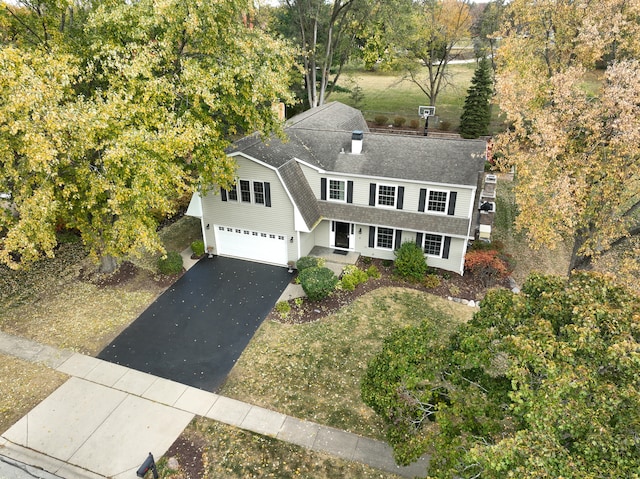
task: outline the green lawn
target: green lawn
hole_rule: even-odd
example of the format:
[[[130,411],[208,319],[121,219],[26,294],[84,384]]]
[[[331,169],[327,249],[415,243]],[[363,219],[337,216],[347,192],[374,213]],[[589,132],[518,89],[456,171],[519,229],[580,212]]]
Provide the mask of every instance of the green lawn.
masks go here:
[[[384,436],[382,421],[360,400],[360,380],[366,369],[368,361],[380,350],[383,339],[393,330],[418,324],[423,320],[435,321],[444,329],[471,318],[474,309],[422,292],[401,288],[381,288],[361,297],[335,314],[316,322],[292,325],[266,321],[260,328],[232,371],[220,394],[232,397],[300,418],[382,440]]]
[[[337,85],[351,90],[357,85],[362,88],[364,95],[363,101],[356,105],[349,92],[333,93],[327,101],[338,101],[359,108],[368,120],[373,120],[376,115],[383,114],[391,119],[395,116],[404,116],[407,120],[407,126],[412,119],[418,119],[418,107],[429,103],[427,97],[418,86],[407,80],[403,80],[401,73],[369,72],[353,69],[349,69],[340,79]],[[476,66],[475,63],[449,65],[450,76],[449,83],[439,95],[436,107],[436,115],[442,120],[448,121],[454,129],[458,126],[468,88]],[[494,118],[492,126],[497,129],[501,125],[497,113],[497,107],[494,107]]]

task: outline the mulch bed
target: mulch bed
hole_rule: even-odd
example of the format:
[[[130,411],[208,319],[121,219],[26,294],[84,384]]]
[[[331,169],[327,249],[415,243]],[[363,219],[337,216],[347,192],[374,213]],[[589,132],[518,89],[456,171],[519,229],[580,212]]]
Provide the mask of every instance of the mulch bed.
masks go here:
[[[384,260],[367,258],[366,262],[362,256],[355,265],[364,270],[372,265],[376,265],[382,276],[378,279],[370,279],[365,283],[357,286],[354,291],[337,291],[321,301],[311,301],[306,298],[296,304],[296,300],[288,300],[291,310],[287,316],[283,318],[275,309],[265,319],[283,323],[298,324],[312,322],[329,315],[333,314],[359,297],[378,288],[395,286],[414,289],[445,298],[451,297],[461,299],[480,301],[484,296],[488,288],[470,274],[462,276],[457,274],[435,269],[433,271],[440,279],[440,285],[434,288],[428,288],[421,284],[408,281],[394,275],[392,263]],[[492,287],[503,287],[508,288],[508,280],[504,280]]]

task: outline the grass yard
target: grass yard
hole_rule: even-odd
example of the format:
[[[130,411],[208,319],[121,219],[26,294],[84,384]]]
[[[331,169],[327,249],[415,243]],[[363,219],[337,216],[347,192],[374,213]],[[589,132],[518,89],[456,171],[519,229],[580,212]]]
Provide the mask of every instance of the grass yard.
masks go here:
[[[356,462],[351,462],[313,451],[268,437],[252,433],[228,426],[203,418],[196,418],[185,431],[179,440],[158,463],[158,471],[161,478],[183,479],[187,478],[218,479],[274,478],[281,479],[299,478],[318,479],[337,479],[341,478],[360,479],[370,478],[391,479],[400,477],[386,472],[381,472]],[[179,464],[168,464],[167,457],[175,457]]]
[[[383,114],[389,117],[390,122],[395,115],[406,117],[408,125],[412,119],[418,119],[418,107],[429,103],[425,94],[413,83],[402,79],[402,74],[395,72],[370,72],[351,69],[346,73],[342,75],[338,84],[343,87],[352,90],[356,85],[363,89],[364,99],[356,105],[348,92],[333,93],[327,101],[338,101],[357,108],[361,110],[367,120],[372,121],[377,114]],[[449,70],[451,74],[450,82],[438,96],[436,112],[441,121],[449,121],[453,129],[457,128],[470,82],[476,67],[475,63],[449,65]],[[498,108],[494,105],[494,116],[491,128],[495,130],[501,127],[501,121],[497,114]],[[421,128],[425,122],[421,120]]]
[[[7,429],[61,385],[67,379],[66,375],[57,372],[43,366],[0,354],[0,396],[0,433],[4,433]]]
[[[220,394],[232,397],[300,418],[378,439],[385,438],[381,420],[360,400],[360,379],[364,374],[368,360],[380,350],[383,340],[392,330],[415,325],[425,319],[435,322],[445,329],[471,318],[473,309],[422,292],[401,288],[381,288],[365,295],[333,315],[316,322],[294,325],[266,322],[262,325],[232,371]]]

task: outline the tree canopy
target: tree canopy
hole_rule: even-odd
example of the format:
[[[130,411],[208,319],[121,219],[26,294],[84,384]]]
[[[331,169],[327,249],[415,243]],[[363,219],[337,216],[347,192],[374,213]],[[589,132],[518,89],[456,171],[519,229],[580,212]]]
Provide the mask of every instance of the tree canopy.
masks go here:
[[[224,154],[234,135],[258,130],[262,134],[282,131],[272,104],[277,101],[292,102],[289,86],[294,66],[291,48],[242,22],[246,6],[242,1],[215,2],[171,1],[166,2],[109,0],[88,9],[81,28],[46,36],[35,26],[26,28],[26,19],[17,20],[15,39],[0,50],[0,159],[0,192],[10,193],[17,215],[3,208],[0,229],[5,236],[0,249],[0,261],[16,267],[23,262],[54,254],[57,227],[76,229],[93,255],[102,260],[103,270],[113,270],[114,260],[128,254],[162,250],[156,231],[159,220],[175,211],[177,199],[197,189],[205,189],[214,183],[228,184],[234,178],[234,165]],[[43,16],[41,30],[53,22],[47,15],[66,15],[58,10],[39,10],[35,7],[13,16],[28,18]]]
[[[640,64],[637,59],[640,48],[640,5],[636,2],[606,0],[602,2],[541,1],[514,0],[508,5],[498,55],[497,96],[501,110],[506,114],[510,129],[496,138],[496,150],[501,152],[504,166],[515,166],[517,174],[516,200],[520,211],[516,225],[527,232],[533,244],[553,247],[563,240],[574,244],[570,270],[587,266],[592,258],[640,233]],[[593,73],[596,66],[605,68],[601,76]]]
[[[470,30],[472,23],[472,17],[468,0],[424,0],[414,3],[411,19],[411,32],[397,46],[401,54],[398,60],[406,74],[406,78],[420,88],[428,98],[430,106],[436,105],[439,94],[448,83],[448,74],[447,67],[450,61],[457,57],[454,49],[462,40],[470,38]]]
[[[421,327],[398,331],[385,341],[383,349],[370,363],[362,385],[362,397],[387,423],[388,437],[400,462],[408,463],[426,451],[432,454],[428,477],[448,478],[563,477],[637,477],[640,469],[640,380],[637,373],[640,362],[640,298],[613,283],[610,278],[592,273],[580,272],[567,279],[538,275],[529,276],[519,295],[503,289],[490,291],[472,320],[443,337],[441,326],[425,321]]]

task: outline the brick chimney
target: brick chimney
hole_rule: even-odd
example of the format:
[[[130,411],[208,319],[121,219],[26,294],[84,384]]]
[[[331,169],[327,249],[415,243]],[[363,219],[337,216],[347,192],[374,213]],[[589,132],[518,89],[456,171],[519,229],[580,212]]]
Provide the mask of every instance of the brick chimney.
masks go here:
[[[357,155],[361,154],[362,150],[363,142],[363,132],[359,130],[357,130],[352,132],[352,136],[351,153]]]

